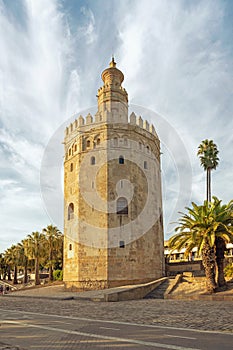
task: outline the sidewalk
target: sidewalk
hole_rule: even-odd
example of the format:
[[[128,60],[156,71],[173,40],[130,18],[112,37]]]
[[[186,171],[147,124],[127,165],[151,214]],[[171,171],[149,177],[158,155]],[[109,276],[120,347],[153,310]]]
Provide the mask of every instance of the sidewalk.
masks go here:
[[[123,286],[101,290],[97,290],[78,292],[74,292],[66,291],[63,284],[46,286],[42,286],[30,288],[27,289],[14,291],[4,295],[3,297],[13,297],[45,299],[62,300],[85,300],[105,302],[110,302],[132,300],[142,299],[147,295],[158,287],[162,283],[168,279],[166,276],[161,279],[144,284]],[[165,299],[188,300],[233,301],[233,283],[228,285],[228,290],[208,295],[204,293],[204,289],[205,283],[195,283],[194,279],[185,277],[180,281],[179,279],[171,281],[171,285],[167,289],[165,293]]]
[[[44,287],[39,286],[38,288],[30,288],[23,290],[18,290],[5,295],[5,296],[10,297],[42,298],[45,299],[69,300],[73,299],[78,300],[107,301],[133,300],[137,299],[141,299],[168,278],[164,277],[162,278],[148,283],[135,285],[130,285],[112,288],[101,290],[96,290],[79,292],[75,292],[65,291],[64,285],[42,286]]]

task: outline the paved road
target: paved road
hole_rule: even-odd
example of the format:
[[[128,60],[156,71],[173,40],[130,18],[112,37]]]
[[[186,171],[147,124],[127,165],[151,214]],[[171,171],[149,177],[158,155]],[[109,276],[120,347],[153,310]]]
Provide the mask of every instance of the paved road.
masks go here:
[[[21,349],[38,349],[42,350],[57,349],[71,350],[76,349],[162,349],[187,350],[195,349],[204,350],[228,350],[233,349],[233,316],[232,303],[224,302],[214,302],[146,300],[112,303],[99,303],[84,301],[60,301],[1,297],[0,302],[0,350],[1,342],[17,346]]]

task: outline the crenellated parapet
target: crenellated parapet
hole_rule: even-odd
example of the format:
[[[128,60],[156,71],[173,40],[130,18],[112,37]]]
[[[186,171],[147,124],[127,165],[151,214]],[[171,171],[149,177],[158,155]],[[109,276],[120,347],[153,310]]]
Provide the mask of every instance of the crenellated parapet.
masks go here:
[[[82,132],[89,131],[89,130],[98,126],[101,124],[105,124],[106,122],[107,121],[103,120],[101,115],[98,111],[94,117],[89,113],[88,114],[85,118],[81,115],[80,115],[67,127],[66,128],[65,133],[65,137],[71,137],[75,135],[78,131]],[[147,120],[143,120],[141,116],[137,116],[133,111],[128,119],[128,124],[137,126],[158,138],[154,125],[149,123]],[[110,122],[117,124],[111,113],[108,113],[108,123]]]

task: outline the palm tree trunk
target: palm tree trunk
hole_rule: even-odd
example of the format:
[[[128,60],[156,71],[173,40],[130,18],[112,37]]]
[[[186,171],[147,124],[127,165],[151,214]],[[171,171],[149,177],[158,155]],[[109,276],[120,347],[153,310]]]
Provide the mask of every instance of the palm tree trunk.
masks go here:
[[[53,272],[52,259],[53,258],[52,254],[53,256],[52,251],[50,248],[49,259],[49,281],[51,281],[52,283],[53,279]]]
[[[17,275],[18,271],[17,266],[16,264],[14,267],[14,275],[13,284],[18,284]]]
[[[209,202],[211,202],[211,169],[209,169],[209,183],[208,181],[209,187],[208,191],[209,193]]]
[[[8,281],[12,281],[11,276],[11,268],[9,264],[7,268],[7,273]]]
[[[207,168],[207,184],[206,188],[207,194],[206,192],[207,200],[209,203],[211,200],[211,169],[209,168]]]
[[[35,285],[39,285],[40,284],[39,271],[39,261],[37,257],[35,260]]]
[[[226,286],[226,281],[224,275],[224,257],[223,259],[219,258],[216,259],[217,267],[217,276],[218,286],[221,287]]]
[[[209,170],[207,167],[206,174],[206,197],[208,203],[209,201]]]
[[[224,254],[226,247],[225,242],[221,237],[217,237],[215,241],[216,251],[216,256],[217,272],[217,276],[218,286],[221,287],[225,286],[226,284],[225,278],[224,275]]]
[[[206,279],[206,291],[209,293],[214,293],[217,286],[216,287],[215,276],[215,251],[214,247],[211,248],[208,242],[206,242],[203,248],[202,253],[202,260],[205,271]]]
[[[28,268],[27,264],[28,266],[27,261],[26,259],[24,267],[24,283],[25,285],[28,281],[27,268]]]

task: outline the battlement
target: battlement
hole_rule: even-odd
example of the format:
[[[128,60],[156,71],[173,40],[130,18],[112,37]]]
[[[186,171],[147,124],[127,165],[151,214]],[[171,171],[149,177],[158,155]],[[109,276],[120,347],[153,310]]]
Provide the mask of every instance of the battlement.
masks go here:
[[[114,123],[118,123],[118,121],[116,122],[113,117],[112,113],[108,112],[107,115],[107,120],[109,121],[104,120],[99,112],[97,112],[94,117],[89,113],[88,114],[85,118],[81,115],[78,116],[73,123],[69,123],[71,124],[65,129],[65,137],[72,135],[75,131],[79,130],[84,132],[89,130],[89,128],[92,128],[101,124],[110,123],[108,124]],[[143,120],[141,116],[136,116],[135,112],[132,112],[128,120],[128,124],[137,126],[144,130],[145,130],[155,136],[158,137],[153,124],[149,124],[147,120]]]

